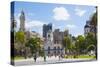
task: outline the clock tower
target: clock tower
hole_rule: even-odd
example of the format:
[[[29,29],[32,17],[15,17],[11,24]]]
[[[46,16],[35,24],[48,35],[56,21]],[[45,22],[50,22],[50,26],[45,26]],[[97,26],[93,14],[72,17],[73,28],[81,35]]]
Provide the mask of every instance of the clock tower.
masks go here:
[[[25,29],[25,15],[23,10],[21,11],[20,20],[20,31],[23,31],[24,33]]]

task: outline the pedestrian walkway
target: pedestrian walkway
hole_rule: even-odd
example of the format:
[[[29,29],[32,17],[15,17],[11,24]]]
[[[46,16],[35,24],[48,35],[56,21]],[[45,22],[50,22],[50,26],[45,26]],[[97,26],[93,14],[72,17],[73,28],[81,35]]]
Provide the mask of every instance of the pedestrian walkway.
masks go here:
[[[88,58],[80,59],[75,58],[77,59],[69,59],[61,58],[59,59],[58,55],[57,57],[54,56],[50,57],[46,57],[46,61],[45,62],[43,57],[38,57],[35,63],[33,58],[31,58],[20,60],[16,60],[15,62],[15,66],[26,65],[30,65],[35,64],[33,65],[45,64],[50,64],[59,63],[63,63],[67,62],[65,63],[77,62],[90,61],[94,61],[96,59],[86,59]]]

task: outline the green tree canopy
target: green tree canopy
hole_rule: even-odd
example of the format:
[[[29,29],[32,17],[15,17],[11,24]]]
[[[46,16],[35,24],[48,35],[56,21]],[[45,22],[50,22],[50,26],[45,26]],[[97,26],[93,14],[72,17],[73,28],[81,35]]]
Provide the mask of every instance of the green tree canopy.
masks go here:
[[[38,50],[41,50],[41,42],[40,38],[36,38],[38,37],[34,38],[30,38],[26,44],[26,46],[30,48],[32,53],[32,54],[40,51]]]
[[[86,35],[86,40],[87,48],[88,48],[91,46],[95,46],[94,50],[95,48],[96,50],[97,44],[97,40],[95,38],[94,33],[88,33],[87,37]],[[92,50],[93,49],[91,49],[91,50]],[[90,49],[89,49],[89,50],[90,50]]]
[[[84,51],[85,48],[86,50],[85,39],[82,35],[79,35],[77,38],[76,43],[77,44],[75,44],[78,52],[81,53]]]
[[[15,41],[19,43],[24,43],[25,41],[25,36],[24,32],[19,31],[15,33]]]

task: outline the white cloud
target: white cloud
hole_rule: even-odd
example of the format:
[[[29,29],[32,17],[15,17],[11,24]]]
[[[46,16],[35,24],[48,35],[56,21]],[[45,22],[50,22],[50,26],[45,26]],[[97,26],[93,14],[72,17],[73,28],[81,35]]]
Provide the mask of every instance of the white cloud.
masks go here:
[[[70,29],[72,29],[76,28],[76,25],[70,24],[69,23],[66,27]]]
[[[26,28],[27,29],[31,29],[35,27],[39,28],[43,26],[44,22],[36,20],[34,20],[30,22],[26,22],[25,26]]]
[[[25,29],[28,30],[32,30],[34,28],[42,28],[42,27],[44,23],[44,22],[38,20],[34,20],[29,22],[27,21],[25,21]],[[18,31],[20,27],[20,20],[18,19],[16,19],[17,23],[17,26],[16,31]]]
[[[45,25],[45,22],[37,20],[34,20],[30,22],[26,22],[25,25],[25,29],[31,31],[35,31],[41,35],[42,37],[42,27],[44,23]]]
[[[83,10],[79,8],[77,8],[75,9],[76,15],[77,15],[81,17],[82,16],[86,13],[86,10]]]
[[[62,7],[57,7],[53,9],[54,14],[53,18],[58,21],[63,20],[68,20],[70,16],[66,8]]]

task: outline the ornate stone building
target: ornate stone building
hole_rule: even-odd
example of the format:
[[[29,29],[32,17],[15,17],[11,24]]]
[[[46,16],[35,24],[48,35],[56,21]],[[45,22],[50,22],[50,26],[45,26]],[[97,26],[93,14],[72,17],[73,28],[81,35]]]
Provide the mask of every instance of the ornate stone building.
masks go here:
[[[96,32],[96,30],[92,24],[91,26],[91,21],[89,20],[90,21],[86,21],[86,25],[84,27],[84,35],[86,36],[89,32],[94,33]]]
[[[84,27],[84,35],[86,36],[90,31],[91,30],[90,21],[86,21],[86,25]]]
[[[44,40],[45,44],[44,42],[44,47],[45,55],[49,56],[53,55],[53,49],[54,45],[53,40],[53,34],[52,30],[50,30],[47,32],[47,36],[45,37],[47,37],[45,41]]]
[[[45,54],[46,56],[58,56],[64,54],[63,44],[62,43],[64,36],[67,36],[68,35],[68,31],[64,31],[63,33],[62,31],[59,31],[59,29],[55,29],[54,32],[52,31],[52,26],[51,26],[51,29],[50,26],[49,27],[45,25],[43,25],[43,27],[46,26],[46,29],[45,30],[43,30],[43,33],[46,30],[46,33],[45,34],[47,35],[44,37],[44,51],[45,51]],[[52,24],[51,24],[52,25]],[[49,29],[48,28],[49,28]],[[48,30],[47,29],[48,29]]]

